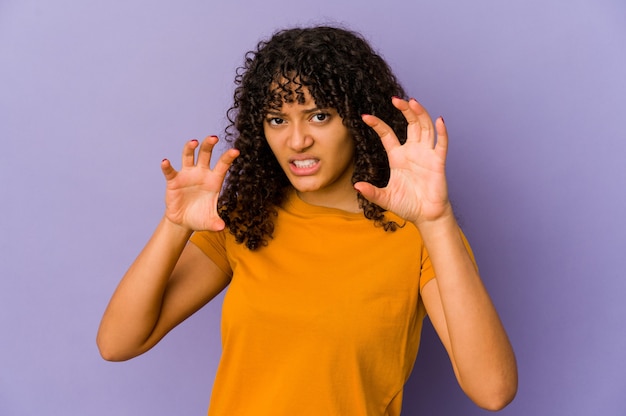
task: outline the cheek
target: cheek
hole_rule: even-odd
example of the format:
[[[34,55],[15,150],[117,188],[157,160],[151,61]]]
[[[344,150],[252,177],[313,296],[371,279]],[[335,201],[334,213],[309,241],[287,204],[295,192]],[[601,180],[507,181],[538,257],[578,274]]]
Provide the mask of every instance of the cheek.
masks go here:
[[[337,150],[339,151],[347,158],[353,159],[355,154],[355,145],[354,140],[351,135],[347,134],[342,142],[339,149]]]
[[[263,133],[264,139],[267,144],[271,146],[270,143],[270,139],[271,137],[268,131],[268,128],[267,128],[264,123]]]

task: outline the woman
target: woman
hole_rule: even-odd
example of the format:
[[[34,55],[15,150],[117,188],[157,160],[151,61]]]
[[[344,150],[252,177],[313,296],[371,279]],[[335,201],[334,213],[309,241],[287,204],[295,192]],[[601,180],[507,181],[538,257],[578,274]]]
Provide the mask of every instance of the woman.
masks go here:
[[[316,27],[281,31],[249,53],[238,77],[227,137],[235,146],[223,153],[212,169],[208,166],[217,137],[189,141],[184,147],[181,170],[176,172],[167,159],[161,165],[166,181],[166,212],[154,234],[121,281],[104,314],[98,335],[98,345],[105,360],[126,360],[149,350],[168,332],[228,286],[223,308],[222,329],[223,350],[210,402],[209,415],[399,415],[404,384],[413,366],[419,344],[422,321],[427,313],[447,351],[460,386],[478,406],[496,411],[512,401],[517,389],[517,372],[513,351],[493,305],[481,281],[469,247],[458,226],[448,197],[445,170],[448,137],[442,117],[433,122],[419,102],[409,99],[386,64],[359,35],[339,28]]]

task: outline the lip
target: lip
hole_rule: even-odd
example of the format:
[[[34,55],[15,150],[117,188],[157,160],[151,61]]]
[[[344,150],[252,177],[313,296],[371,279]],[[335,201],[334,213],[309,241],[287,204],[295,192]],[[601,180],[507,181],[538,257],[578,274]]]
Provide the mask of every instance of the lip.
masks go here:
[[[310,156],[298,156],[300,157],[291,158],[289,161],[289,166],[290,170],[294,175],[299,176],[306,176],[313,175],[319,171],[320,167],[320,161],[318,158]],[[315,162],[310,165],[303,167],[298,167],[294,162],[301,161],[308,161],[310,160]]]

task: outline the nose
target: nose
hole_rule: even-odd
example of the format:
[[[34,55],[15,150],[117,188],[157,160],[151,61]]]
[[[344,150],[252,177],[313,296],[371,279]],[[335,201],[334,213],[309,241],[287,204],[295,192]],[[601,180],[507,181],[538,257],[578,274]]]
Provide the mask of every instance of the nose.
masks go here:
[[[306,150],[312,146],[314,141],[313,137],[309,129],[305,123],[294,123],[289,133],[288,144],[291,149],[297,152],[302,152]]]

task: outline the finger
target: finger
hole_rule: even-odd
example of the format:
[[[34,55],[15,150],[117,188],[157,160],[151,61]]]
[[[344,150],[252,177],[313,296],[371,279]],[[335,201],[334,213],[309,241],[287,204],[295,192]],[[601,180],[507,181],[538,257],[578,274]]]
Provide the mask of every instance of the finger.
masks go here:
[[[419,126],[420,136],[420,141],[424,141],[434,147],[435,139],[435,134],[434,127],[432,119],[424,107],[416,100],[412,98],[409,100],[408,105],[416,121]]]
[[[198,146],[198,140],[194,139],[187,142],[184,147],[182,155],[182,168],[189,167],[193,167],[195,163],[194,164],[195,156],[195,150]]]
[[[383,188],[378,188],[371,184],[367,182],[356,182],[353,187],[364,197],[371,202],[376,204],[384,208],[387,206],[386,202],[387,200],[386,193]]]
[[[376,132],[380,138],[383,145],[387,153],[396,147],[400,146],[400,143],[395,133],[392,128],[383,121],[377,117],[372,115],[362,115],[362,120]]]
[[[440,116],[435,123],[435,127],[437,135],[437,140],[435,148],[435,152],[443,159],[445,160],[447,156],[448,144],[448,135],[446,126],[443,117]]]
[[[217,135],[216,137],[215,135],[206,137],[200,146],[199,151],[198,149],[197,165],[208,168],[210,164],[212,153],[213,150],[218,141]]]
[[[407,142],[420,142],[422,138],[422,127],[420,123],[417,115],[410,106],[409,101],[396,97],[392,97],[392,103],[398,110],[402,112],[408,124],[407,127]]]
[[[177,174],[176,170],[172,167],[170,161],[167,159],[163,159],[161,163],[161,169],[164,175],[166,180],[168,181],[174,178]]]
[[[234,160],[238,157],[240,153],[237,149],[233,148],[229,149],[221,155],[212,171],[219,175],[224,176],[232,164]]]
[[[432,145],[434,142],[434,133],[432,120],[430,118],[424,107],[419,104],[416,100],[412,98],[407,101],[397,97],[393,97],[392,102],[395,107],[402,112],[408,124],[407,129],[407,141],[412,141],[419,142],[424,141]]]

